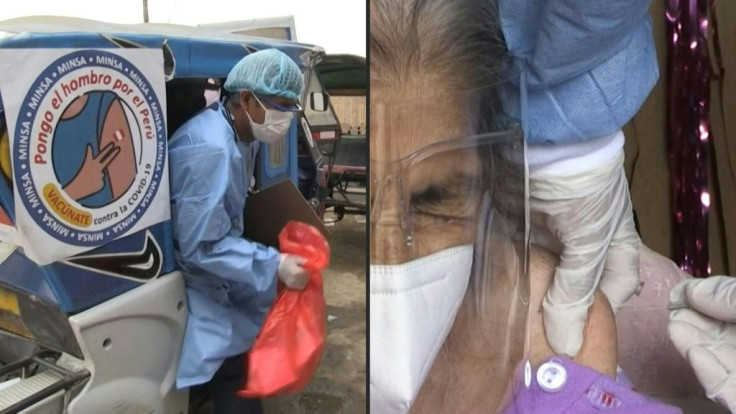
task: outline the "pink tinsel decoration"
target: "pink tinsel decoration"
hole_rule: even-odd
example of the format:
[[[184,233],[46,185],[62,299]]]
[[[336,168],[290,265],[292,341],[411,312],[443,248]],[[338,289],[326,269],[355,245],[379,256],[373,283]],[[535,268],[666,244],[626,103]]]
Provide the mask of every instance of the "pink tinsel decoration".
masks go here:
[[[685,271],[697,277],[707,277],[710,272],[708,252],[708,213],[711,203],[711,193],[708,185],[710,140],[712,139],[709,113],[712,70],[709,59],[708,38],[711,27],[712,0],[666,0],[666,15],[668,47],[667,78],[667,128],[671,190],[671,206],[673,213],[673,260]]]

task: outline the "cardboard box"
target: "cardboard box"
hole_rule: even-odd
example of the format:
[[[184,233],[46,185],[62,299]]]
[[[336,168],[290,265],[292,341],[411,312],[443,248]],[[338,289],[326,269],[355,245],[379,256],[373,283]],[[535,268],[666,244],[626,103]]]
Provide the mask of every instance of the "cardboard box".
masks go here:
[[[315,227],[328,238],[329,232],[312,207],[290,180],[286,179],[274,185],[251,195],[247,198],[244,218],[245,222],[245,228],[244,237],[251,240],[270,246],[278,248],[278,235],[288,221],[292,220],[304,222]]]

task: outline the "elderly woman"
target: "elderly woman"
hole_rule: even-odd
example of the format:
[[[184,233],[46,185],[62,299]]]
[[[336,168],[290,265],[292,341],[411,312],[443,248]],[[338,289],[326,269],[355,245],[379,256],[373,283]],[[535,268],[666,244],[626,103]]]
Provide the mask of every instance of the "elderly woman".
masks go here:
[[[542,321],[542,300],[551,282],[558,259],[535,245],[529,246],[525,194],[524,145],[520,128],[498,96],[511,88],[508,61],[495,10],[489,1],[463,0],[371,0],[371,149],[370,406],[373,413],[474,413],[593,412],[606,407],[610,413],[677,413],[681,411],[637,394],[624,378],[616,379],[616,332],[612,309],[605,296],[598,292],[588,313],[582,346],[574,359],[554,356],[547,342]]]

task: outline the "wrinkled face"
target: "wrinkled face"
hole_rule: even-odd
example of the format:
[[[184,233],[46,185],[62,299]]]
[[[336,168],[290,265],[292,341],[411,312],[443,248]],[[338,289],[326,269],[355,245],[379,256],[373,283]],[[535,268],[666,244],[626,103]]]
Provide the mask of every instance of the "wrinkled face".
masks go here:
[[[493,193],[497,180],[513,181],[506,171],[494,179],[490,166],[506,146],[499,144],[466,145],[476,134],[474,127],[476,101],[473,95],[448,91],[443,94],[441,84],[385,85],[371,83],[371,265],[401,264],[454,246],[474,245],[473,273],[461,306],[454,320],[452,329],[437,357],[412,409],[411,413],[491,412],[501,404],[514,370],[525,353],[526,317],[528,310],[528,285],[519,280],[521,250],[494,223],[500,223],[500,219],[490,220],[489,214],[499,215],[500,192]],[[421,278],[425,275],[415,273],[407,276]],[[407,246],[407,235],[411,237],[411,246]],[[513,197],[504,192],[504,200]]]
[[[371,139],[370,143],[371,165],[371,264],[398,264],[454,246],[473,243],[476,230],[478,203],[482,195],[480,183],[482,176],[481,161],[476,148],[444,149],[437,152],[428,147],[441,142],[468,136],[472,133],[467,96],[452,92],[441,93],[441,85],[421,82],[404,84],[399,87],[373,82],[371,92]]]

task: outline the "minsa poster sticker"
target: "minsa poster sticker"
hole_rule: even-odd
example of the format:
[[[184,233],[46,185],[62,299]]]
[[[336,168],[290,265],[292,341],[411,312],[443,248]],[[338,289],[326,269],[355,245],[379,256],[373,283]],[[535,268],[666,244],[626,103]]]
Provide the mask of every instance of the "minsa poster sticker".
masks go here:
[[[161,49],[0,49],[0,83],[10,138],[16,215],[17,240],[29,258],[40,264],[47,264],[97,247],[170,218],[165,116],[166,111],[163,59]]]

